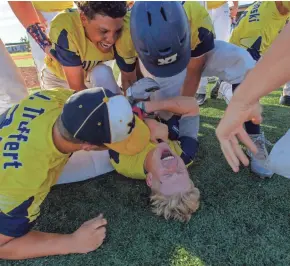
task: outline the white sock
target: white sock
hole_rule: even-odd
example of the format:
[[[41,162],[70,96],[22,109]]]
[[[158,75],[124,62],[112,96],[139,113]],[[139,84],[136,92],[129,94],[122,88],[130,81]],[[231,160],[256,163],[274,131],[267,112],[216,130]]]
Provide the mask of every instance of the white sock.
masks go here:
[[[226,82],[221,82],[219,89],[219,94],[221,94],[223,99],[225,100],[227,104],[229,103],[233,95],[232,89],[232,85]]]

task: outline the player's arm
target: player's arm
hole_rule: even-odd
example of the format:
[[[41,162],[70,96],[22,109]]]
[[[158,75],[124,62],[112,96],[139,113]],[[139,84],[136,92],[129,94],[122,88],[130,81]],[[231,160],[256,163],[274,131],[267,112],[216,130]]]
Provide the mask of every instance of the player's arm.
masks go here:
[[[70,89],[77,91],[81,91],[82,90],[87,89],[84,82],[84,72],[82,66],[71,67],[63,66],[64,74],[65,72],[66,79],[69,85]]]
[[[58,62],[62,65],[67,81],[69,85],[72,90],[78,91],[82,90],[86,88],[84,81],[84,72],[82,68],[82,62],[80,57],[78,51],[77,47],[75,43],[76,40],[72,38],[70,32],[68,32],[62,27],[63,22],[65,19],[65,14],[61,14],[55,18],[52,22],[50,31],[49,35],[53,45],[52,46],[51,53]]]
[[[124,92],[126,92],[126,91],[129,87],[133,85],[134,81],[135,83],[137,79],[136,72],[136,67],[134,70],[130,72],[126,72],[121,70],[121,85]]]
[[[71,237],[70,235],[66,235],[46,233],[34,231],[32,231],[23,236],[15,238],[7,236],[0,234],[0,259],[12,259],[10,260],[18,259],[24,259],[40,257],[45,256],[70,254]]]
[[[166,111],[183,116],[195,116],[199,114],[199,107],[195,99],[191,97],[182,96],[178,96],[176,97],[163,100],[157,100],[149,101],[138,103],[138,105],[142,106],[143,104],[146,113],[150,113],[160,111]]]
[[[17,237],[8,236],[0,233],[0,259],[16,260],[56,255],[62,255],[74,253],[86,253],[97,249],[102,243],[105,237],[105,231],[106,220],[100,216],[96,218],[86,222],[76,231],[71,234],[63,234],[47,233],[35,231],[30,231],[28,232]],[[0,230],[5,231],[6,230],[5,226],[12,228],[14,220],[15,224],[15,228],[7,234],[17,234],[17,230],[21,230],[20,226],[17,222],[17,218],[11,219],[10,216],[7,220],[13,223],[6,226],[5,219],[1,219]]]
[[[198,8],[197,14],[191,14],[190,25],[191,32],[192,36],[196,36],[196,38],[193,38],[191,42],[191,59],[187,67],[187,71],[186,75],[181,91],[181,96],[188,96],[193,97],[197,91],[200,81],[202,73],[206,60],[205,54],[213,49],[214,49],[214,31],[212,22],[208,13],[205,8],[199,5],[195,6],[196,4],[193,2],[186,2],[187,5],[192,5],[191,10]]]
[[[185,79],[182,88],[181,92],[182,96],[186,96],[193,97],[198,89],[203,69],[206,60],[204,55],[201,56],[197,58],[191,58],[191,59],[187,67],[187,71]]]
[[[16,17],[17,17],[20,22],[35,41],[40,47],[40,48],[48,54],[51,46],[51,43],[48,37],[45,33],[46,28],[46,24],[42,16],[41,18],[30,1],[25,2],[21,1],[9,1],[9,4]]]
[[[135,49],[130,35],[129,26],[127,20],[128,15],[129,17],[129,13],[127,13],[125,20],[125,25],[123,29],[122,33],[120,37],[117,41],[114,47],[114,56],[116,60],[116,62],[121,72],[121,84],[123,91],[125,91],[137,80],[136,71],[136,63],[137,57]]]

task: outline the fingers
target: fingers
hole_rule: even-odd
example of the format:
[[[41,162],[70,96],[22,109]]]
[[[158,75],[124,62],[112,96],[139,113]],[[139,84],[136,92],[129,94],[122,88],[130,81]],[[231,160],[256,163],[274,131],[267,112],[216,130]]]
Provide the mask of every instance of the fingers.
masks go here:
[[[103,226],[107,225],[107,220],[103,218],[103,214],[100,214],[99,216],[84,223],[84,225],[90,226],[94,228],[95,229],[96,229]]]
[[[255,154],[258,152],[256,145],[255,145],[249,136],[244,129],[241,129],[237,134],[238,139],[252,152]]]
[[[244,166],[248,166],[249,165],[249,161],[248,158],[243,151],[239,144],[238,139],[234,136],[231,141],[234,152],[236,156],[239,160],[240,161],[241,161]]]
[[[238,158],[236,157],[234,152],[229,141],[223,141],[225,142],[221,143],[221,148],[224,155],[228,163],[231,167],[234,172],[238,172],[239,170],[239,166],[240,164]]]

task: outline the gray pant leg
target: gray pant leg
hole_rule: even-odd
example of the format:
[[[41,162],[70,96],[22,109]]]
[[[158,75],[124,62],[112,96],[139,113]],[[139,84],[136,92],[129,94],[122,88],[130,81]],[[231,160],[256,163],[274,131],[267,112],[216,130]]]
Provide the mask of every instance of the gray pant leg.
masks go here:
[[[236,84],[241,83],[248,71],[254,67],[256,62],[255,62],[247,51],[237,46],[223,41],[215,40],[215,48],[211,51],[206,54],[206,62],[205,67],[203,71],[202,76],[215,76],[222,80],[227,82],[231,84]]]

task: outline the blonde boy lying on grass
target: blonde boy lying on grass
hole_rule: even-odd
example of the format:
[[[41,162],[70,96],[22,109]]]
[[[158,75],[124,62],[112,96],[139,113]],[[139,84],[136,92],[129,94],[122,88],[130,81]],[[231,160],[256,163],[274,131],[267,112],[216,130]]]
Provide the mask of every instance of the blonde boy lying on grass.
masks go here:
[[[153,212],[159,216],[164,216],[166,220],[172,218],[181,221],[189,221],[192,214],[198,209],[200,193],[191,180],[188,172],[187,167],[191,165],[196,155],[198,148],[198,143],[197,138],[199,127],[199,109],[195,98],[179,96],[174,98],[160,101],[142,102],[138,102],[138,107],[142,107],[138,110],[139,115],[159,111],[168,111],[174,114],[168,121],[163,120],[156,116],[155,119],[149,118],[144,119],[149,127],[151,132],[151,139],[168,139],[167,143],[163,141],[151,141],[142,152],[132,156],[120,154],[112,150],[109,150],[110,159],[113,166],[117,172],[127,177],[135,179],[144,179],[151,190],[150,198]]]

